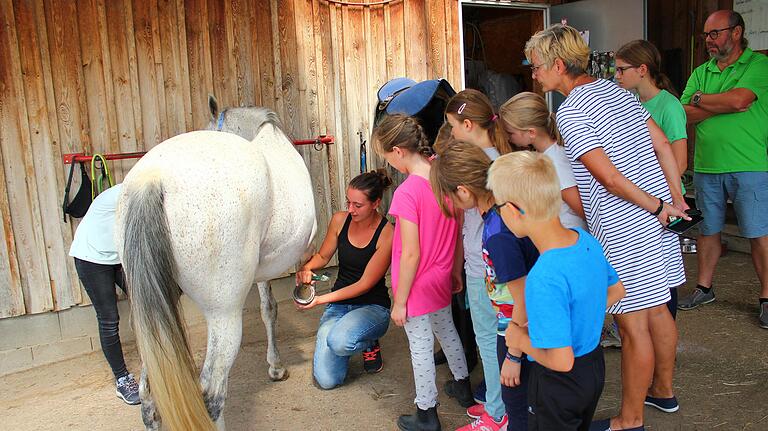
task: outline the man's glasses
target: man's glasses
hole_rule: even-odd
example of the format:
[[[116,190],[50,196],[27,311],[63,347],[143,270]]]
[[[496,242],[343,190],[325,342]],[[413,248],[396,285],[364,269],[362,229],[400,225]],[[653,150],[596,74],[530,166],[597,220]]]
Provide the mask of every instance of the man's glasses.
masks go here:
[[[508,201],[501,204],[495,204],[491,207],[491,211],[497,212],[496,213],[500,216],[501,216],[500,209],[508,203],[510,204],[517,209],[520,213],[521,214],[526,214],[524,213],[526,212],[513,202]]]
[[[708,32],[704,32],[700,33],[700,37],[705,40],[708,38],[714,40],[718,39],[720,32],[722,32],[726,30],[730,30],[736,27],[737,26],[731,26],[725,28],[719,29],[715,29]]]

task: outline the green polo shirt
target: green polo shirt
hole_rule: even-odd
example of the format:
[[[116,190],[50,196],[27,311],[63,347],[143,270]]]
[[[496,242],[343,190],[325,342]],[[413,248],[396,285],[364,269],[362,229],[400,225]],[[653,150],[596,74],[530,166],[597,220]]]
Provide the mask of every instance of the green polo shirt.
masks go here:
[[[693,94],[699,89],[706,94],[723,93],[735,88],[745,88],[751,90],[757,97],[747,111],[743,112],[715,115],[697,124],[694,163],[694,171],[704,173],[720,173],[768,171],[768,57],[754,52],[748,47],[735,63],[720,71],[714,58],[696,68],[688,81],[681,98],[682,104],[689,104]]]

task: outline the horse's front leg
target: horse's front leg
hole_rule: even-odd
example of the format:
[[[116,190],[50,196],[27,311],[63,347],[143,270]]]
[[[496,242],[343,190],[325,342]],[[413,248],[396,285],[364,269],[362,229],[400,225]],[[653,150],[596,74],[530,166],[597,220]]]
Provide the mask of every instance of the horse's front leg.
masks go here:
[[[282,364],[277,346],[276,330],[277,326],[277,303],[273,295],[270,282],[258,282],[257,285],[259,290],[261,309],[261,316],[266,329],[267,339],[267,361],[269,365],[269,378],[274,381],[279,381],[287,379],[289,374]]]
[[[142,366],[139,388],[139,394],[141,402],[141,409],[142,419],[145,425],[146,430],[151,431],[156,431],[160,429],[160,418],[154,402],[151,398],[150,387],[147,378],[146,368]]]
[[[200,377],[204,401],[210,416],[220,431],[225,429],[224,419],[222,414],[227,394],[228,375],[231,368],[239,351],[242,337],[242,307],[236,307],[230,312],[223,314],[211,312],[207,316],[208,340],[206,357]]]

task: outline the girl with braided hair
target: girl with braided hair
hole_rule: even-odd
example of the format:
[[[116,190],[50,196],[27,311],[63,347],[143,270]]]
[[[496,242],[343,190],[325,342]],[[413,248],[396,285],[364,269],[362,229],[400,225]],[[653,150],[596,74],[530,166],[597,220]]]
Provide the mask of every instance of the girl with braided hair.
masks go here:
[[[455,380],[450,383],[455,391],[470,394],[469,375],[461,341],[454,325],[451,310],[451,294],[462,289],[462,282],[452,277],[456,251],[461,249],[459,242],[460,222],[443,214],[429,182],[430,163],[435,156],[421,126],[415,118],[399,114],[386,117],[373,131],[372,141],[375,151],[393,167],[408,177],[395,191],[389,211],[395,220],[392,248],[392,282],[393,300],[391,316],[396,325],[404,327],[408,338],[416,388],[416,414],[399,416],[398,427],[402,430],[440,430],[440,424],[436,409],[438,395],[433,357],[434,339],[435,335],[446,355],[449,366]]]

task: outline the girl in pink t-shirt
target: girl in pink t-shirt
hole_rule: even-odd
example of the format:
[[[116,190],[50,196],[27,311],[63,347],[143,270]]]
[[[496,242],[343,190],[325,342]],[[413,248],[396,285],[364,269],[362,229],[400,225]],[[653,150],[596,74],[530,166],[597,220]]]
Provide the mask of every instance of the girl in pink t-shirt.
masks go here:
[[[450,307],[452,290],[462,290],[461,280],[455,281],[451,277],[459,230],[458,221],[444,216],[429,183],[430,159],[434,154],[421,127],[415,118],[403,115],[392,115],[384,120],[374,129],[372,140],[375,151],[397,170],[409,176],[396,190],[388,213],[396,218],[392,249],[392,287],[394,299],[391,312],[392,320],[399,326],[404,326],[409,342],[416,389],[417,414],[401,416],[398,420],[400,430],[438,429],[436,376],[433,356],[434,336],[438,339],[446,356],[455,381],[448,382],[446,389],[450,391],[469,391],[468,371],[462,345],[454,325]]]

